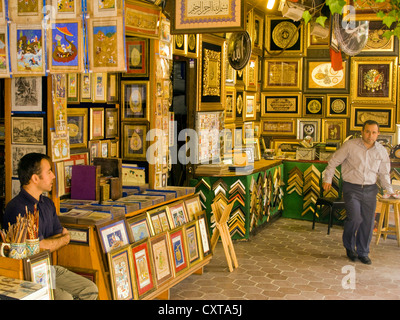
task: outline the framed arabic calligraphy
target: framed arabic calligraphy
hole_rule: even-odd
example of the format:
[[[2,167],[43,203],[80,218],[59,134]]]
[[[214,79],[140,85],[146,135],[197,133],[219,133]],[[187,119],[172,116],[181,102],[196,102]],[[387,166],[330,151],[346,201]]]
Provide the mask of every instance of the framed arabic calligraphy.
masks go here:
[[[149,61],[148,63],[149,55],[149,40],[141,38],[127,38],[125,43],[126,47],[127,65],[127,72],[122,74],[123,77],[127,76],[128,77],[148,77]]]
[[[246,10],[245,6],[247,1],[241,0],[229,0],[218,2],[205,2],[197,0],[176,0],[174,4],[171,33],[173,34],[184,33],[214,33],[225,32],[244,31],[246,21],[245,16]]]
[[[150,105],[150,90],[148,81],[121,81],[121,88],[122,120],[125,121],[143,121],[149,119]]]
[[[122,137],[122,158],[128,160],[146,160],[146,153],[147,149],[146,138],[148,128],[146,124],[131,124],[123,123]]]
[[[349,96],[347,95],[327,95],[327,107],[326,116],[329,117],[348,117],[349,115]]]
[[[350,130],[361,130],[363,123],[367,120],[374,120],[378,122],[380,127],[380,131],[390,132],[394,132],[395,128],[395,106],[387,107],[381,107],[377,108],[376,106],[365,106],[355,105],[351,107],[350,124]]]
[[[261,93],[261,117],[263,118],[272,117],[297,117],[301,116],[301,104],[302,102],[301,97],[301,93]]]
[[[264,68],[262,85],[263,85],[262,89],[271,91],[282,90],[301,90],[302,86],[302,66],[303,58],[270,58],[268,59],[264,59]]]
[[[352,57],[351,62],[351,98],[352,102],[369,104],[373,103],[380,104],[395,104],[396,100],[397,78],[397,57]]]

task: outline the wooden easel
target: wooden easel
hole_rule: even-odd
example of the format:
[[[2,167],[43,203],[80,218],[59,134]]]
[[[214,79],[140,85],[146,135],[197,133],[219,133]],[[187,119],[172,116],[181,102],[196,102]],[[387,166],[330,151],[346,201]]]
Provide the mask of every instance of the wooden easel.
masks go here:
[[[228,222],[229,216],[233,206],[233,202],[229,204],[224,207],[218,201],[211,204],[212,210],[213,210],[216,223],[216,227],[214,230],[211,240],[211,247],[213,252],[218,241],[219,236],[220,236],[230,272],[233,272],[233,267],[238,268],[238,263],[234,249],[227,222]]]

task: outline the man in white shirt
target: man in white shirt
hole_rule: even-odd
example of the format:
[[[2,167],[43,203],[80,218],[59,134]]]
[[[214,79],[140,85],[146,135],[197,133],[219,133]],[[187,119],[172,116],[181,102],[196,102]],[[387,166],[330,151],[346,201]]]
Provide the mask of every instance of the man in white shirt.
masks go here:
[[[371,264],[371,260],[368,256],[373,231],[376,205],[376,196],[378,192],[377,180],[379,179],[381,185],[389,194],[393,193],[390,178],[390,160],[387,151],[380,143],[376,142],[379,135],[379,125],[376,121],[368,120],[362,125],[361,138],[353,139],[346,142],[335,152],[328,163],[323,180],[323,190],[330,190],[335,168],[340,165],[343,182],[343,197],[345,204],[347,219],[344,225],[343,240],[343,244],[346,249],[347,256],[354,262],[357,258],[364,264]]]

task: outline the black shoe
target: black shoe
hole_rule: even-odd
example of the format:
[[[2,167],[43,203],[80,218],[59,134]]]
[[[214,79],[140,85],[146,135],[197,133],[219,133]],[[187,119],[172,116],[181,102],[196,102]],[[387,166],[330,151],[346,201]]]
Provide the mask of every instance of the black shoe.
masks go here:
[[[346,249],[346,253],[349,259],[354,262],[355,261],[356,261],[358,256],[357,256],[356,252],[352,250]]]
[[[360,256],[358,257],[361,262],[365,264],[370,265],[372,263],[371,259],[367,256]]]

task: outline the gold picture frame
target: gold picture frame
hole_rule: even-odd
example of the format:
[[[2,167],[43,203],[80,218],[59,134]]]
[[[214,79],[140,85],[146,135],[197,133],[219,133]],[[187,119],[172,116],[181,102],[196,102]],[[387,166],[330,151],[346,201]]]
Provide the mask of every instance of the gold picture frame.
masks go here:
[[[150,114],[150,81],[131,81],[127,80],[125,81],[121,81],[121,106],[122,104],[121,113],[121,121],[148,121]]]
[[[128,160],[146,160],[147,143],[146,138],[148,128],[147,124],[143,124],[123,123],[123,128],[122,133],[123,131],[122,142],[122,158]]]
[[[326,97],[325,95],[303,95],[303,117],[317,117],[321,118],[324,117],[325,113],[325,109]]]
[[[103,139],[104,137],[104,108],[90,108],[90,140],[96,140]]]
[[[271,93],[261,92],[261,117],[301,117],[302,93],[290,92],[284,93],[280,92],[276,93]]]
[[[258,78],[258,74],[259,62],[258,64],[259,57],[255,55],[251,55],[250,59],[247,64],[245,68],[245,90],[250,91],[255,91],[257,90]]]
[[[261,119],[261,135],[272,136],[295,136],[296,134],[296,120],[292,118],[283,119],[279,118],[270,118],[266,119]]]
[[[326,111],[326,116],[329,117],[348,117],[350,112],[349,111],[349,102],[350,98],[349,95],[332,95],[328,94],[327,96]]]
[[[244,104],[243,121],[256,120],[256,100],[255,93],[253,92],[249,92],[245,91],[244,94]]]
[[[271,58],[267,59],[264,59],[262,89],[267,91],[286,90],[298,91],[302,89],[302,82],[303,60],[302,58]]]
[[[395,106],[384,107],[357,105],[352,105],[351,109],[350,122],[350,130],[361,130],[363,123],[367,120],[373,120],[377,121],[380,127],[381,132],[395,132]]]
[[[225,114],[224,112],[225,118],[225,122],[234,122],[236,118],[236,89],[233,87],[226,87],[225,94]]]
[[[322,119],[321,141],[323,142],[330,141],[337,141],[341,143],[342,143],[346,136],[347,119]]]

